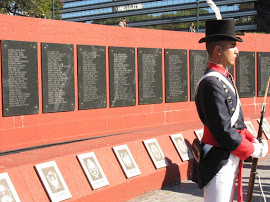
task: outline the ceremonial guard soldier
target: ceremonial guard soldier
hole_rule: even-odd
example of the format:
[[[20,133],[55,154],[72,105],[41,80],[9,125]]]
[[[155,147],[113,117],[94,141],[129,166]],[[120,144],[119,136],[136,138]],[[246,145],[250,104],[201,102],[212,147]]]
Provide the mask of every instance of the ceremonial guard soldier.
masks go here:
[[[234,195],[235,183],[238,176],[238,201],[243,201],[242,188],[242,178],[241,174],[242,162],[250,156],[257,158],[263,158],[268,152],[268,145],[265,139],[260,144],[246,128],[240,102],[234,82],[226,67],[233,65],[239,52],[236,46],[236,42],[242,42],[242,39],[236,36],[235,24],[233,19],[226,19],[224,20],[211,20],[206,22],[206,36],[199,41],[199,43],[206,42],[206,47],[209,57],[209,63],[205,73],[199,81],[197,86],[195,98],[196,105],[199,116],[204,126],[204,133],[202,139],[202,143],[204,154],[199,166],[199,184],[200,188],[204,188],[204,202],[229,202],[233,201]]]

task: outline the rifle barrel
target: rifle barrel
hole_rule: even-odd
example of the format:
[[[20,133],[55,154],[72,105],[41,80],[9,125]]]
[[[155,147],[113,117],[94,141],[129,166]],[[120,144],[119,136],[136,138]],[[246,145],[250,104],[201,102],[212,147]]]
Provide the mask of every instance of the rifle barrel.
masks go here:
[[[252,162],[252,166],[251,168],[249,181],[247,193],[246,202],[251,202],[252,200],[253,192],[254,188],[255,178],[258,162],[258,158],[253,158]],[[266,89],[264,97],[264,100],[262,106],[260,121],[259,126],[257,139],[258,139],[260,143],[262,139],[262,127],[264,115],[266,107],[266,101],[269,87],[270,79],[270,75],[267,82],[267,84]]]

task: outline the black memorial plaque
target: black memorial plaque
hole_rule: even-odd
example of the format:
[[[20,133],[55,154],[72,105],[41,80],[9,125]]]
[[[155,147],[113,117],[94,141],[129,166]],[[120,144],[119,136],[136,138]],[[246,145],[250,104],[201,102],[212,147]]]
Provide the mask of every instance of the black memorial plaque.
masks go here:
[[[234,65],[230,65],[232,66],[227,66],[227,68],[229,72],[233,77],[234,79]]]
[[[255,95],[255,54],[254,52],[250,52],[240,51],[238,56],[236,60],[236,83],[239,95],[239,97],[243,98],[244,97],[254,97]]]
[[[109,60],[110,78],[109,76],[110,84],[110,107],[116,107],[133,106],[136,104],[135,77],[135,48],[123,47],[109,47]]]
[[[39,105],[38,82],[38,73],[37,50],[37,43],[35,42],[17,41],[3,40],[1,41],[2,57],[2,76],[3,110],[3,116],[13,116],[18,115],[37,114],[39,111]]]
[[[165,87],[166,99],[166,103],[188,101],[187,78],[187,52],[186,50],[174,49],[165,49],[165,81],[166,85]]]
[[[138,48],[138,60],[139,82],[139,104],[151,104],[162,103],[163,101],[162,77],[162,50],[157,48]]]
[[[43,95],[43,113],[57,112],[72,111],[75,109],[74,80],[74,48],[72,44],[64,44],[46,43],[42,43],[42,73]]]
[[[258,94],[257,92],[258,97],[260,97],[264,96],[266,88],[266,86],[270,73],[270,52],[258,52],[257,55],[257,80],[258,84],[257,86]],[[270,88],[268,92],[269,94],[270,90]]]
[[[107,104],[106,99],[107,101],[106,90],[106,48],[107,47],[102,46],[78,45],[78,77],[79,99],[79,110],[86,109],[105,108]]]
[[[207,67],[208,63],[208,55],[207,51],[203,50],[190,50],[190,93],[191,101],[194,101],[195,99],[195,94],[194,96],[196,85],[197,87],[197,83],[201,77],[204,73]]]

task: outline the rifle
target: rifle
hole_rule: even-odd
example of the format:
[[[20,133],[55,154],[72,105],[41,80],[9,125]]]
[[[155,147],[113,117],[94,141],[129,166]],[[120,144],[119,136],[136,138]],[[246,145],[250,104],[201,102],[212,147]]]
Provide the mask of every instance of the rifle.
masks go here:
[[[253,158],[252,163],[252,165],[250,173],[249,182],[248,186],[246,202],[251,202],[252,200],[254,185],[255,181],[255,177],[258,163],[258,158]],[[264,99],[262,107],[260,121],[259,125],[258,134],[257,138],[260,143],[262,139],[262,127],[264,115],[266,107],[266,99],[267,97],[270,80],[270,75],[269,77],[266,88]]]

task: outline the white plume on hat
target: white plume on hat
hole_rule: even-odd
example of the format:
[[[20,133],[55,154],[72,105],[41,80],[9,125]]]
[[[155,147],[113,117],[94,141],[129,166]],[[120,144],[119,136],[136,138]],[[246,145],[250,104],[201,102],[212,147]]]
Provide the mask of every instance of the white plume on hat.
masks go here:
[[[220,13],[219,9],[216,5],[212,0],[206,0],[208,4],[212,9],[215,13],[217,20],[221,20],[222,18],[221,14]]]

